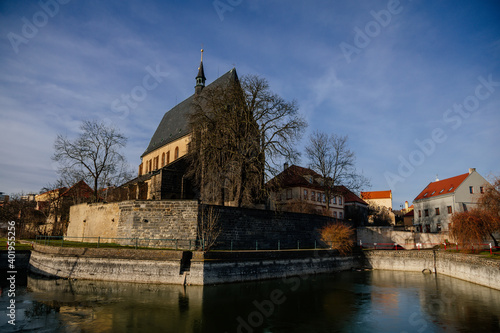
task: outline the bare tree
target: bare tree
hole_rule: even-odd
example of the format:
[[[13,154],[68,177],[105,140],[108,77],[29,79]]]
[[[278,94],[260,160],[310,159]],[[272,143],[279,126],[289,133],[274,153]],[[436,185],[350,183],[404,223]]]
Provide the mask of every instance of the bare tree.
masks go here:
[[[338,194],[336,190],[338,185],[343,185],[353,192],[357,192],[363,187],[369,186],[369,180],[361,174],[357,172],[355,165],[355,154],[348,147],[348,136],[340,136],[333,134],[329,136],[321,132],[315,132],[310,136],[308,145],[306,147],[306,153],[309,160],[309,167],[320,175],[322,186],[326,196],[327,209],[329,209],[330,198]]]
[[[208,87],[196,97],[195,110],[190,118],[190,126],[192,133],[190,148],[192,169],[190,173],[199,185],[202,202],[223,204],[231,200],[236,206],[251,205],[262,198],[266,176],[276,170],[277,161],[280,157],[293,161],[298,155],[295,145],[307,123],[299,116],[296,102],[287,102],[270,91],[267,81],[256,76],[247,76],[242,79],[241,83],[236,79],[228,84],[215,87]]]
[[[125,147],[127,139],[115,129],[97,121],[83,121],[80,127],[82,133],[74,140],[69,140],[66,136],[58,135],[55,141],[54,146],[55,152],[53,156],[53,160],[59,163],[59,173],[63,181],[68,179],[84,179],[88,184],[92,184],[94,192],[94,200],[98,200],[98,190],[106,186],[106,184],[123,182],[131,178],[132,173],[128,168],[124,157],[119,150]]]
[[[260,77],[255,75],[247,75],[242,80],[242,85],[245,96],[245,100],[246,106],[258,125],[259,139],[259,148],[258,163],[263,173],[260,178],[262,189],[266,178],[278,174],[282,169],[282,161],[295,162],[300,155],[297,149],[297,144],[307,126],[307,122],[299,113],[298,104],[294,101],[289,102],[270,90],[270,86],[266,79]]]
[[[198,228],[198,239],[200,240],[202,249],[205,251],[209,251],[216,243],[216,241],[219,236],[221,232],[221,228],[219,223],[220,213],[214,209],[214,207],[207,206],[202,206],[201,211],[201,215]]]

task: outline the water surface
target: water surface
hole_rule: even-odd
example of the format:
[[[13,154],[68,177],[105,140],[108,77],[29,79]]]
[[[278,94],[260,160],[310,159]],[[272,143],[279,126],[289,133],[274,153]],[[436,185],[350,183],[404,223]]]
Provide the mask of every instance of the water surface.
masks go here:
[[[16,286],[16,327],[7,324],[6,308],[9,301],[4,282],[0,302],[0,331],[7,332],[185,332],[421,332],[500,332],[500,291],[444,276],[418,273],[379,270],[375,271],[351,271],[325,275],[294,277],[267,281],[202,287],[85,281],[52,280],[28,275],[25,285]]]

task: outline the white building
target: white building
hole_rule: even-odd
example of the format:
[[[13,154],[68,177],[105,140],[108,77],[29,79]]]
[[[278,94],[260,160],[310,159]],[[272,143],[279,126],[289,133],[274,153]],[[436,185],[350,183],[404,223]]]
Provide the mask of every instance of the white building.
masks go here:
[[[425,232],[433,232],[448,231],[451,214],[457,212],[462,212],[475,207],[480,196],[483,192],[488,183],[474,168],[470,168],[468,173],[442,180],[437,180],[429,184],[413,201],[414,207],[414,222],[416,231]]]

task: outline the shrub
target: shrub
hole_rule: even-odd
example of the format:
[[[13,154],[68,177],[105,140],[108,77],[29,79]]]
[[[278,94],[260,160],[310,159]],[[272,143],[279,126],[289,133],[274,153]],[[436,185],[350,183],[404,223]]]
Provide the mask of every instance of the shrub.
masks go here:
[[[354,244],[354,229],[346,224],[338,222],[334,222],[327,225],[320,230],[321,240],[326,244],[332,249],[338,250],[340,254],[344,255],[350,253]]]

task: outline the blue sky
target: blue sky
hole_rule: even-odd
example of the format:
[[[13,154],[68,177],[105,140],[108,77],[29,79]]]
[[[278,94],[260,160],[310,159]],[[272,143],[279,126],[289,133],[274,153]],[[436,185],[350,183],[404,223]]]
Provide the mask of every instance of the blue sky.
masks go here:
[[[204,64],[207,81],[211,82],[235,66],[239,75],[256,74],[268,79],[273,90],[288,100],[295,99],[309,124],[302,141],[301,150],[309,134],[315,130],[349,136],[350,147],[356,153],[358,169],[371,180],[371,190],[392,190],[395,209],[406,200],[411,202],[429,182],[465,173],[473,166],[484,178],[500,174],[500,3],[496,1],[267,1],[230,0],[212,1],[79,1],[75,0],[7,1],[0,1],[0,131],[3,143],[0,147],[0,191],[8,193],[35,192],[56,179],[56,165],[52,162],[53,144],[58,133],[74,137],[82,120],[97,119],[116,125],[129,139],[125,154],[132,168],[137,169],[140,158],[164,113],[193,93],[201,46],[205,49]],[[126,105],[125,95],[136,97]],[[300,164],[308,166],[304,155]]]

